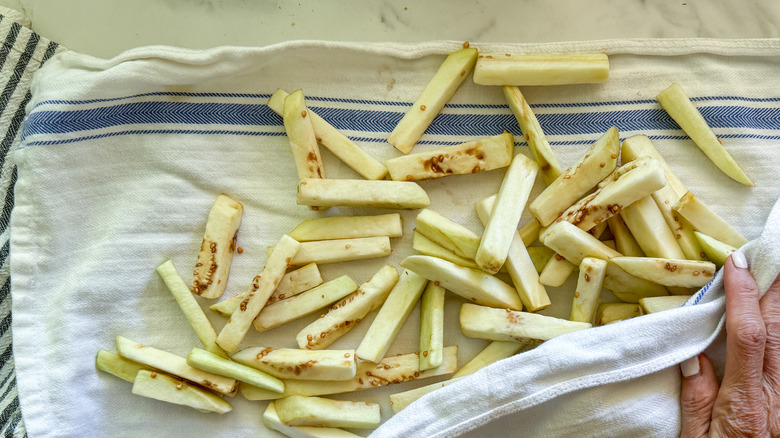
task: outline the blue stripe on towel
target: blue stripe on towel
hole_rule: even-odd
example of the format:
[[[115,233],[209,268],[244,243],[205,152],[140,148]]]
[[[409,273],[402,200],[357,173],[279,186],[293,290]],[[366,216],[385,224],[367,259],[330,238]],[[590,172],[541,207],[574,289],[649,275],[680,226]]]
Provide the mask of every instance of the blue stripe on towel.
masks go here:
[[[36,134],[55,134],[84,131],[127,125],[146,124],[186,124],[207,125],[216,124],[239,125],[279,125],[282,119],[265,105],[222,103],[156,102],[139,102],[81,110],[65,111],[39,111],[31,113],[23,129],[23,138]]]
[[[33,135],[46,134],[50,135],[85,132],[85,137],[95,138],[96,130],[132,125],[154,124],[159,130],[161,125],[202,125],[204,130],[215,131],[224,130],[224,126],[260,127],[281,125],[281,118],[264,104],[229,103],[211,102],[206,103],[186,102],[151,101],[123,103],[116,105],[76,110],[38,110],[29,115],[23,129],[23,139]],[[547,135],[574,135],[602,133],[615,124],[622,131],[678,130],[677,126],[662,109],[627,109],[570,113],[542,113],[537,116]],[[481,136],[495,135],[505,130],[520,134],[514,117],[507,109],[507,114],[481,114],[443,113],[437,117],[425,133],[432,135],[458,135]],[[730,105],[726,106],[704,106],[699,108],[711,127],[768,130],[780,128],[780,107],[754,107]],[[362,132],[390,133],[404,114],[400,111],[389,111],[319,107],[310,107],[338,129]],[[237,129],[249,135],[257,135],[246,129]],[[208,125],[222,125],[211,130]],[[197,128],[190,133],[202,133]]]

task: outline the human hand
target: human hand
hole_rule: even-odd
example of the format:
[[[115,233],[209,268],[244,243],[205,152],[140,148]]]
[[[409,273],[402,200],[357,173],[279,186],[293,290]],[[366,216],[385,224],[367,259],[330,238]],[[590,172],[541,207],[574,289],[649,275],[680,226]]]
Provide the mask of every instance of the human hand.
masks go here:
[[[683,375],[681,392],[682,426],[681,437],[700,437],[704,436],[733,437],[751,436],[760,437],[780,437],[780,275],[761,299],[755,281],[749,271],[747,262],[743,253],[737,251],[730,256],[725,265],[724,282],[726,297],[726,360],[723,380],[719,385],[709,358],[703,354],[683,362],[680,369]]]

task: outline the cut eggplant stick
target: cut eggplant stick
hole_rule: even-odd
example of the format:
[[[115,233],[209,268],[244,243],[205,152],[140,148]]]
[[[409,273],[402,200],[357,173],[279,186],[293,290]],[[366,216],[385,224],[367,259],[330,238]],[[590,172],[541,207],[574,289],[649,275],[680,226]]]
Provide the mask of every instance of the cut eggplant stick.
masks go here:
[[[606,246],[595,237],[566,221],[561,221],[550,227],[545,233],[544,241],[546,245],[563,256],[572,263],[580,264],[585,257],[592,257],[610,261],[612,257],[619,257],[623,255]],[[642,297],[668,295],[667,290],[660,285],[627,273],[613,263],[608,263],[604,281],[604,287],[611,290],[621,301],[636,302]]]
[[[369,429],[378,427],[381,421],[379,404],[374,403],[346,401],[329,399],[318,397],[296,396],[290,396],[275,401],[274,403],[277,415],[282,422],[289,426],[306,426]]]
[[[645,255],[649,257],[656,257],[680,259],[684,259],[685,255],[682,251],[653,198],[648,196],[637,201],[620,211],[621,217],[638,243]]]
[[[585,257],[579,267],[579,273],[578,282],[575,291],[571,309],[570,320],[573,321],[592,323],[597,309],[607,265],[605,260],[588,257]]]
[[[544,244],[561,255],[575,265],[579,265],[585,257],[592,257],[604,260],[608,260],[614,257],[618,257],[622,255],[618,252],[609,248],[595,237],[585,231],[566,221],[560,221],[548,228],[544,233]]]
[[[356,350],[356,355],[361,359],[375,363],[381,361],[403,325],[419,300],[427,283],[427,279],[407,269],[402,272],[398,281],[391,291]]]
[[[266,304],[273,304],[273,303],[299,294],[323,283],[323,279],[317,264],[312,262],[285,274],[282,278],[271,296],[268,300]]]
[[[522,342],[527,339],[545,341],[560,335],[592,327],[590,323],[576,322],[538,314],[486,307],[468,303],[464,303],[461,307],[460,316],[460,323],[463,334],[468,337],[485,339],[497,341],[511,341]]]
[[[473,260],[475,257],[480,244],[480,236],[465,227],[438,213],[429,209],[422,209],[416,218],[416,230],[429,239],[459,256]]]
[[[326,240],[386,236],[391,238],[402,236],[402,221],[399,213],[371,216],[349,216],[318,218],[305,220],[295,227],[288,235],[300,242]]]
[[[223,349],[216,344],[216,332],[197,301],[178,272],[173,262],[169,260],[158,266],[156,270],[161,277],[195,332],[202,344],[208,351],[223,356],[227,356]]]
[[[526,247],[527,251],[537,273],[537,274],[541,274],[541,273],[549,261],[555,254],[555,252],[548,248],[543,246],[535,246],[531,247]]]
[[[748,186],[755,185],[725,148],[679,84],[675,83],[658,94],[657,99],[663,108],[691,139],[710,159],[716,166],[728,176],[736,181]]]
[[[465,48],[451,54],[446,58],[413,105],[396,126],[388,138],[388,142],[404,154],[408,154],[434,119],[448,102],[474,67],[477,56],[477,49],[471,48]]]
[[[356,374],[356,358],[354,350],[328,350],[314,351],[288,348],[250,347],[232,354],[231,359],[241,364],[267,373],[281,379],[304,380],[348,380],[354,378]]]
[[[505,261],[514,237],[516,233],[521,216],[535,181],[539,168],[537,163],[521,154],[517,154],[506,172],[484,230],[476,255],[475,260],[482,270],[491,274],[497,273]]]
[[[724,265],[726,260],[731,254],[737,250],[737,248],[719,241],[705,234],[698,232],[694,232],[707,258],[714,263],[719,268]]]
[[[439,367],[443,359],[442,354],[444,338],[444,314],[445,292],[444,288],[434,283],[428,283],[421,297],[420,326],[420,369],[423,370]]]
[[[345,297],[356,290],[358,286],[352,279],[345,275],[324,283],[314,288],[293,297],[265,306],[254,320],[253,325],[258,331],[263,332],[308,315]]]
[[[284,99],[283,114],[284,125],[288,138],[297,172],[300,180],[307,178],[326,178],[316,137],[308,109],[305,104],[303,92],[299,89],[290,94]]]
[[[116,346],[118,354],[125,358],[203,386],[214,391],[224,394],[230,394],[235,392],[238,383],[235,379],[215,374],[195,368],[187,364],[187,360],[172,353],[139,343],[122,336],[116,336]]]
[[[533,312],[543,309],[549,306],[551,302],[544,286],[539,280],[539,275],[524,243],[517,230],[513,230],[505,265],[524,306],[528,311]],[[488,223],[491,213],[495,213],[493,206],[496,197],[490,197],[475,203],[475,209],[480,220],[484,224]]]
[[[440,258],[451,262],[461,266],[477,269],[479,268],[474,260],[459,256],[450,250],[441,246],[423,235],[418,231],[416,229],[413,233],[413,249],[423,255]]]
[[[288,426],[281,421],[276,413],[274,402],[270,402],[263,414],[263,424],[270,429],[275,430],[288,437],[293,438],[361,438],[361,436],[340,428],[308,426]]]
[[[620,300],[626,303],[637,303],[642,298],[656,296],[665,296],[669,294],[666,288],[654,282],[629,274],[610,261],[607,266],[603,286],[611,291]],[[687,290],[676,290],[673,292],[681,294],[688,291]]]
[[[361,260],[382,257],[390,255],[392,251],[390,241],[387,236],[355,238],[304,242],[300,244],[300,248],[290,265],[299,266],[311,263],[322,264]]]
[[[134,381],[132,393],[138,395],[166,402],[190,407],[203,412],[212,412],[222,414],[232,410],[231,404],[215,394],[184,381],[154,371],[140,370]]]
[[[614,215],[607,220],[610,231],[614,238],[616,251],[626,256],[631,256],[640,257],[645,256],[641,249],[641,248],[620,216],[621,215]]]
[[[331,307],[327,312],[304,328],[295,337],[300,349],[324,349],[356,326],[372,311],[380,307],[400,277],[395,267],[386,265],[374,274],[369,281],[361,285],[359,289]]]
[[[115,353],[100,349],[97,354],[95,361],[96,368],[113,375],[121,379],[133,383],[139,370],[151,370],[151,368],[142,364],[125,358]]]
[[[597,189],[600,189],[606,186],[606,185],[614,182],[624,175],[629,172],[645,165],[649,163],[652,158],[648,157],[642,157],[632,162],[625,162],[619,167],[612,171],[612,173],[600,181],[596,186]]]
[[[390,403],[394,413],[396,414],[418,399],[427,394],[451,384],[459,380],[458,378],[452,378],[452,379],[427,385],[417,388],[393,394],[390,395]]]
[[[243,205],[225,195],[219,195],[210,208],[203,238],[193,273],[192,293],[210,299],[219,298],[223,294],[227,284],[234,251],[236,247],[237,232],[240,226],[243,212]]]
[[[269,428],[277,431],[291,438],[362,438],[361,436],[339,428],[304,426],[289,426],[284,424],[277,415],[274,402],[270,402],[263,414],[263,424]]]
[[[662,157],[650,139],[642,134],[625,139],[621,147],[622,160],[631,161],[647,158],[652,158],[658,161],[664,170],[667,182],[666,186],[654,192],[652,196],[672,233],[677,240],[679,246],[686,258],[692,260],[703,260],[702,250],[693,233],[693,227],[677,213],[671,209],[687,191],[686,187],[674,173]],[[639,256],[640,254],[626,254],[628,256]]]
[[[219,375],[225,376],[263,388],[280,393],[284,391],[284,383],[279,379],[265,372],[244,365],[214,354],[202,349],[197,348],[193,348],[187,357],[187,362],[190,366]]]
[[[483,305],[518,310],[522,310],[522,302],[516,289],[495,277],[478,270],[459,266],[444,260],[432,257],[415,255],[408,257],[401,262],[401,266],[418,274],[454,293],[468,300]]]
[[[356,376],[352,380],[337,381],[311,380],[307,381],[297,380],[285,380],[285,393],[280,396],[298,395],[311,396],[335,394],[371,389],[392,384],[414,381],[454,373],[457,368],[457,346],[444,347],[443,354],[443,362],[441,366],[430,370],[419,370],[419,352],[414,353],[387,357],[378,363],[364,362],[358,363]],[[249,385],[241,385],[240,391],[244,397],[250,400],[274,400],[280,398],[279,394]]]
[[[596,186],[598,189],[602,188],[608,184],[615,182],[626,174],[647,165],[660,165],[660,162],[651,157],[640,157],[635,160],[627,162],[623,161],[623,165],[613,170],[611,174],[599,182]]]
[[[588,230],[608,219],[636,201],[650,195],[655,191],[664,187],[666,183],[663,169],[657,160],[649,159],[638,165],[631,163],[624,165],[621,169],[626,168],[619,177],[594,193],[585,197],[570,207],[562,214],[560,219],[571,222],[584,230]]]
[[[597,325],[601,326],[643,315],[641,306],[637,304],[621,303],[604,303],[599,306],[596,317]]]
[[[691,297],[691,295],[672,295],[674,296],[658,297],[649,297],[641,299],[639,303],[645,314],[655,313],[680,307],[688,301]]]
[[[545,286],[556,287],[561,287],[568,279],[577,268],[577,266],[567,260],[559,254],[552,252],[554,253],[543,268],[539,276],[539,283]]]
[[[673,208],[676,211],[691,223],[696,230],[713,238],[736,248],[740,248],[747,243],[747,239],[743,236],[727,222],[719,216],[690,192],[687,192]]]
[[[284,299],[292,297],[323,283],[322,276],[316,263],[310,263],[300,268],[285,274],[268,300],[266,304],[271,304]],[[229,318],[245,297],[247,292],[244,292],[227,299],[208,307],[213,311],[222,317]]]
[[[217,337],[217,344],[229,353],[234,352],[245,336],[253,322],[265,305],[284,275],[288,267],[302,245],[287,235],[283,235],[268,259],[260,276],[256,276],[244,299],[240,303],[237,310],[232,314],[227,323]]]
[[[604,234],[608,229],[608,225],[607,225],[606,221],[605,221],[598,224],[589,230],[587,230],[587,232],[598,239],[601,239]]]
[[[633,275],[662,285],[687,288],[698,288],[704,286],[712,280],[717,269],[713,262],[676,259],[641,257],[616,257],[610,260],[625,271]]]
[[[521,342],[509,341],[492,341],[472,359],[450,378],[455,379],[469,375],[489,365],[498,361],[512,356],[518,353],[522,350],[533,348],[541,342],[529,339]]]
[[[412,181],[434,179],[452,175],[471,174],[506,167],[511,163],[514,149],[514,140],[511,133],[506,132],[502,134],[439,149],[399,157],[388,160],[386,163],[391,179],[399,181]]]
[[[671,208],[678,202],[670,198],[674,191],[668,186],[653,193],[652,197],[658,207],[668,226],[677,240],[678,245],[687,259],[692,260],[705,260],[705,255],[701,246],[695,235],[695,229],[686,219]]]
[[[539,235],[541,227],[540,223],[536,219],[532,219],[517,230],[525,246],[529,246],[538,240]]]
[[[552,150],[540,125],[536,117],[531,108],[518,88],[511,86],[504,86],[503,89],[505,97],[517,121],[531,152],[532,156],[539,166],[541,175],[544,182],[547,185],[551,184],[562,172],[560,165]]]
[[[625,163],[644,157],[652,158],[658,161],[664,169],[667,183],[674,191],[677,195],[678,199],[688,191],[686,187],[673,171],[650,139],[644,135],[635,135],[624,140],[621,146],[621,158]]]
[[[298,184],[297,201],[298,205],[321,206],[331,207],[336,206],[405,209],[415,209],[427,207],[430,203],[430,199],[423,189],[414,182],[378,180],[374,181],[343,179],[322,179],[308,178]]]
[[[338,158],[363,177],[369,180],[381,180],[387,175],[387,168],[330,124],[310,109],[306,109],[312,125],[316,139],[319,143],[329,150]],[[267,105],[280,116],[284,116],[284,102],[289,93],[278,88],[268,101]]]
[[[568,168],[539,195],[529,206],[529,210],[542,226],[548,226],[564,211],[615,170],[620,150],[620,146],[617,128],[612,127],[594,143],[576,163]]]
[[[522,86],[555,85],[598,83],[606,82],[609,76],[609,63],[607,55],[603,53],[584,54],[548,55],[522,54],[505,54],[479,54],[474,71],[474,83],[481,85],[507,85]]]

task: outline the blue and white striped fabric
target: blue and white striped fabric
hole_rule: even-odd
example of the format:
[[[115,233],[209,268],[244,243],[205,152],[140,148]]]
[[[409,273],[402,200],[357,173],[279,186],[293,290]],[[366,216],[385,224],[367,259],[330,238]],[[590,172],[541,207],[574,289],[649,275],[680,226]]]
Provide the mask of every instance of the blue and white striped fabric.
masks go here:
[[[0,84],[2,88],[0,95],[0,169],[0,203],[3,207],[0,217],[0,394],[0,436],[9,437],[20,437],[26,435],[19,404],[12,344],[11,283],[9,279],[10,270],[8,257],[10,245],[9,221],[14,203],[13,187],[17,177],[17,170],[11,158],[14,149],[18,145],[20,130],[25,113],[25,107],[31,96],[29,90],[32,74],[56,52],[61,49],[58,44],[41,37],[19,22],[19,17],[12,11],[0,10]]]
[[[165,134],[203,134],[216,133],[240,135],[278,135],[279,117],[264,104],[271,94],[203,93],[174,93],[157,92],[103,100],[51,100],[36,104],[23,132],[24,137],[41,136],[48,140],[28,140],[26,146],[51,145],[123,135],[156,133]],[[584,134],[601,134],[618,122],[624,130],[647,132],[678,130],[677,124],[652,100],[634,100],[571,104],[536,104],[534,108],[548,136],[580,136]],[[411,104],[407,102],[389,102],[309,96],[308,105],[338,129],[358,133],[351,138],[360,142],[385,142],[383,135],[391,131]],[[718,95],[693,98],[694,102],[701,102],[701,112],[713,128],[763,131],[775,129],[780,121],[776,98],[750,98]],[[520,136],[520,132],[506,104],[484,105],[461,104],[448,106],[448,112],[437,118],[427,131],[430,136],[488,136],[507,128],[513,135]],[[753,139],[778,140],[778,136],[743,132],[720,135],[724,139]],[[149,130],[127,129],[129,125],[138,125],[148,123],[170,125],[169,129]],[[652,140],[686,140],[686,135],[653,135]],[[588,144],[589,140],[552,141],[553,145]],[[458,140],[446,141],[427,140],[419,144],[457,144]],[[204,127],[222,125],[234,127],[217,133]],[[171,97],[194,99],[188,102],[168,101]],[[240,98],[245,103],[230,103],[218,101]],[[61,134],[74,134],[55,139],[50,138]],[[181,129],[181,125],[190,125],[193,129]],[[85,136],[84,131],[101,132]]]
[[[232,413],[216,418],[129,395],[130,385],[94,370],[93,357],[98,349],[113,349],[113,338],[119,334],[184,355],[198,342],[153,269],[168,257],[186,274],[195,260],[207,209],[218,193],[228,193],[246,206],[238,243],[245,251],[235,259],[226,297],[242,291],[263,264],[265,249],[305,217],[374,213],[378,210],[337,208],[317,214],[295,204],[296,175],[280,118],[264,105],[275,88],[303,88],[312,109],[381,160],[400,155],[385,140],[447,53],[461,46],[453,42],[412,45],[294,42],[260,49],[226,48],[202,52],[159,47],[138,49],[105,61],[69,52],[55,56],[36,75],[22,137],[13,157],[19,169],[11,236],[14,340],[22,409],[30,436],[137,436],[148,432],[166,436],[240,435],[275,436],[260,424],[258,406],[236,397]],[[608,84],[524,89],[562,164],[570,164],[611,125],[619,127],[622,136],[648,134],[686,185],[751,239],[759,236],[780,189],[776,182],[780,159],[780,90],[773,79],[780,64],[779,41],[610,41],[532,46],[475,44],[481,51],[518,52],[606,51],[611,55],[612,77]],[[418,402],[375,432],[377,436],[453,436],[487,424],[490,434],[522,429],[530,435],[674,436],[678,432],[677,370],[669,367],[707,345],[719,320],[714,308],[696,324],[661,318],[636,320],[631,343],[617,327],[589,331],[587,340],[570,336],[504,362]],[[422,138],[418,151],[518,129],[499,87],[479,87],[468,80]],[[653,97],[673,81],[681,83],[758,187],[746,188],[721,175],[658,106]],[[422,182],[434,209],[480,233],[473,202],[496,192],[504,172],[494,171]],[[387,262],[395,265],[410,253],[415,212],[403,212],[405,236],[393,241],[393,254],[386,259],[322,267],[325,278],[348,273],[359,284]],[[459,343],[462,364],[485,345],[460,335],[456,316],[462,300],[448,295],[446,343]],[[294,334],[315,316],[265,334],[251,333],[246,344],[294,347]],[[391,348],[390,354],[416,351],[418,340],[415,312]],[[544,314],[568,316],[573,284],[550,291],[554,304]],[[388,387],[344,397],[381,403],[389,418],[388,395],[402,389]],[[328,177],[355,179],[358,175],[327,153],[323,154]],[[333,347],[354,348],[367,327],[358,327]],[[528,155],[527,147],[518,134],[515,151]],[[225,323],[210,314],[217,329]],[[551,408],[557,415],[538,415]]]

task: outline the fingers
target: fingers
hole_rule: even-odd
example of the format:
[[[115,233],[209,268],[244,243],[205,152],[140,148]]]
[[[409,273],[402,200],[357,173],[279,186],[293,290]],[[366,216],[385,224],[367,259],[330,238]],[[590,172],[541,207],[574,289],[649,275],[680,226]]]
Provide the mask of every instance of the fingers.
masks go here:
[[[778,277],[760,301],[760,308],[766,329],[766,339],[764,357],[764,385],[768,411],[768,417],[770,436],[780,436],[780,277]]]
[[[749,271],[744,254],[737,250],[726,262],[724,277],[726,296],[726,363],[723,381],[719,388],[710,361],[703,355],[680,364],[683,376],[681,394],[682,422],[682,437],[713,435],[720,436],[767,436],[780,436],[780,275],[761,300],[756,283]]]
[[[738,251],[728,258],[725,264],[726,317],[727,355],[723,384],[738,386],[749,395],[754,394],[761,389],[761,377],[763,373],[763,364],[766,333],[764,322],[759,305],[759,292],[755,281],[747,268],[747,264],[742,253]]]
[[[713,408],[718,392],[718,383],[711,363],[706,355],[701,354],[697,357],[691,358],[681,364],[682,379],[681,398],[681,409],[682,413],[681,434],[682,438],[706,436],[709,429]]]
[[[727,340],[725,373],[713,411],[711,427],[713,433],[729,435],[734,433],[759,436],[767,431],[767,413],[763,374],[766,330],[759,305],[759,293],[755,281],[747,268],[747,263],[743,254],[738,251],[731,255],[725,264],[724,282],[726,294],[726,334]]]

